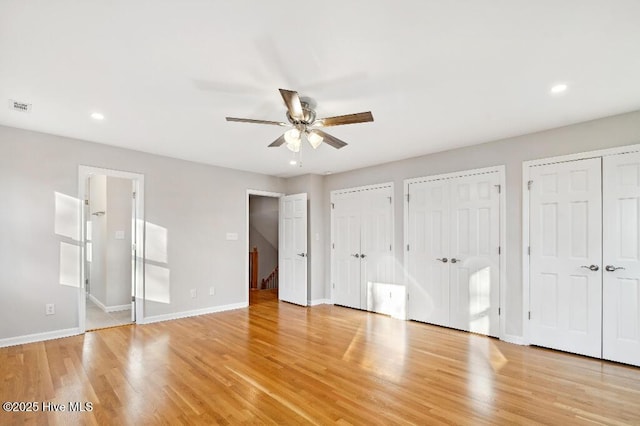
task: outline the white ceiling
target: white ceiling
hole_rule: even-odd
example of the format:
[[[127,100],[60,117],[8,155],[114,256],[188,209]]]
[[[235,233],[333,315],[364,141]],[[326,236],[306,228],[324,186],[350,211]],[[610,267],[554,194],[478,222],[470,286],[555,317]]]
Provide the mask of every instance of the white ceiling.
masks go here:
[[[341,171],[531,132],[640,109],[640,0],[366,1],[177,1],[0,0],[0,102],[13,99],[34,104],[30,114],[0,108],[0,124],[77,138],[211,164],[281,176]],[[350,144],[339,151],[323,144],[317,151],[304,147],[302,168],[290,166],[291,153],[284,147],[266,148],[284,130],[278,127],[225,122],[225,115],[286,121],[278,88],[291,89],[316,100],[318,117],[372,110],[375,122],[326,129]],[[566,82],[570,89],[562,96],[551,96],[548,89],[557,82]],[[103,121],[92,120],[89,115],[96,110],[106,115]]]

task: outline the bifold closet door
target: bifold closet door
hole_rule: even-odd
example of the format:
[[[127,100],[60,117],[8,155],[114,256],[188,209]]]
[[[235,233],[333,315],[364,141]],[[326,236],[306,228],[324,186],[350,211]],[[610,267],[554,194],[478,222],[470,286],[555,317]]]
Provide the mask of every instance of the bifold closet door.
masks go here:
[[[636,365],[640,365],[640,178],[640,152],[603,157],[603,309],[602,358]]]
[[[531,167],[530,217],[530,340],[533,344],[596,357],[601,357],[602,283],[602,231],[601,158],[597,158]]]

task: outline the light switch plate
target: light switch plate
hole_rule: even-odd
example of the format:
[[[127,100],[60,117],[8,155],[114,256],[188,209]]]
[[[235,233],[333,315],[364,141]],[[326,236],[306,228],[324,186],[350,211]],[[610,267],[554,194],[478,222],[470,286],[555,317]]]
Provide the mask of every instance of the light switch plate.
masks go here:
[[[227,233],[226,236],[226,240],[238,240],[238,234],[236,233]]]
[[[125,238],[125,231],[115,231],[115,239],[120,240],[124,240]]]

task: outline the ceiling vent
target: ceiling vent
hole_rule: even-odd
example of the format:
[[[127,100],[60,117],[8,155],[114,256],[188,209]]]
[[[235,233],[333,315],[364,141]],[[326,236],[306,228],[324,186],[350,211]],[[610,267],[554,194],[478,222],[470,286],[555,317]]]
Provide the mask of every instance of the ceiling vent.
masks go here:
[[[32,105],[33,104],[18,101],[9,99],[9,108],[12,110],[27,113],[31,111]]]

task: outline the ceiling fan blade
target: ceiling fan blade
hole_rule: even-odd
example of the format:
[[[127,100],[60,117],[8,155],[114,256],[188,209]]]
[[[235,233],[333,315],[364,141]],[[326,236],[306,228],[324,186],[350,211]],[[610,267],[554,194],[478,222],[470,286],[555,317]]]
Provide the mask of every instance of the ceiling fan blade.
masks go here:
[[[304,117],[302,106],[299,96],[297,92],[283,89],[279,89],[280,92],[285,104],[286,104],[289,114],[294,120],[302,120]]]
[[[278,147],[282,145],[286,142],[283,134],[280,137],[270,144],[269,143],[268,147]]]
[[[339,149],[347,145],[347,143],[329,134],[318,129],[314,129],[313,132],[315,132],[321,136],[322,136],[324,142],[333,147],[337,149]]]
[[[369,110],[368,112],[364,112],[344,115],[324,118],[316,120],[315,125],[319,125],[324,127],[341,125],[361,123],[366,122],[370,122],[374,121],[372,114]]]
[[[284,126],[289,126],[289,124],[281,122],[262,120],[244,118],[226,117],[226,121],[235,122],[242,122],[246,123],[263,124],[273,125]]]

